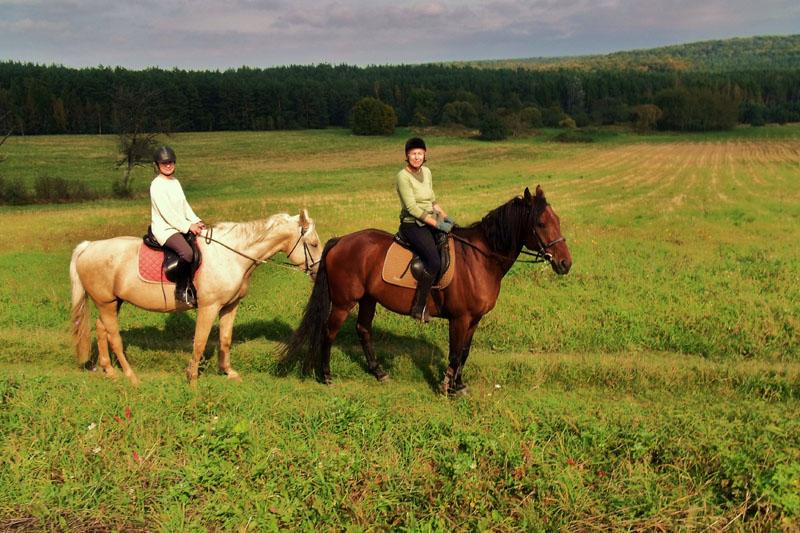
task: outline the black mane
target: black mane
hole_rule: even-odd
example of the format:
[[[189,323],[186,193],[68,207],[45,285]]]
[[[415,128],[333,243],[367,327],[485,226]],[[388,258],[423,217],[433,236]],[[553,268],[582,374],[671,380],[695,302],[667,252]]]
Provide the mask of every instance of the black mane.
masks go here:
[[[534,196],[533,215],[532,217],[531,207],[522,197],[517,196],[486,214],[480,221],[464,228],[468,230],[482,230],[490,247],[498,253],[505,255],[514,253],[518,254],[522,247],[525,233],[531,221],[536,219],[543,212],[547,205],[546,199],[542,196]]]

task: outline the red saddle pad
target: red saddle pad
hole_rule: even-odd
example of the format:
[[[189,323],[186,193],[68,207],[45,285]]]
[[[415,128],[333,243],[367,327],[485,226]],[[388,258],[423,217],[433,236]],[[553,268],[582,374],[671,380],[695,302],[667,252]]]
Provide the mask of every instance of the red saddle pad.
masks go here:
[[[139,250],[138,271],[141,279],[148,282],[162,283],[171,283],[164,274],[163,269],[163,265],[164,255],[163,251],[154,250],[142,243]]]
[[[139,276],[143,281],[155,283],[173,283],[166,278],[163,270],[164,252],[159,250],[155,250],[142,243],[139,248],[138,271]],[[195,282],[204,262],[201,260],[200,264],[193,275]]]

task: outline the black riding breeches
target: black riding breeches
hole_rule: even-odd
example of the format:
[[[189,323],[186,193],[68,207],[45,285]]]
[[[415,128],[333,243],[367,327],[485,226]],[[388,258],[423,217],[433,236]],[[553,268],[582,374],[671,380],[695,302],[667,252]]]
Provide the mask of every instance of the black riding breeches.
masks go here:
[[[164,246],[169,248],[178,254],[181,260],[190,264],[193,262],[193,250],[191,246],[183,235],[178,232],[167,239]]]
[[[441,266],[441,260],[438,252],[434,235],[439,230],[427,225],[423,226],[419,226],[415,223],[401,223],[400,228],[401,235],[411,244],[413,249],[420,257],[425,265],[426,269],[434,278],[438,276]]]

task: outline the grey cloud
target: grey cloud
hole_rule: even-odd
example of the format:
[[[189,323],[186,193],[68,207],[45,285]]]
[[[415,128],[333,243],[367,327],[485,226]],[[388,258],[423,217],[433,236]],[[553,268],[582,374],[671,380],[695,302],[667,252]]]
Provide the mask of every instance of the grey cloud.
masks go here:
[[[783,0],[766,0],[756,4],[748,0],[670,0],[665,2],[636,0],[491,0],[487,2],[446,0],[397,2],[388,0],[363,1],[343,0],[316,2],[309,0],[233,0],[222,3],[214,0],[178,1],[135,0],[109,3],[101,0],[0,0],[4,16],[0,24],[0,48],[3,58],[55,62],[83,66],[101,63],[137,67],[156,65],[192,68],[221,68],[246,64],[258,66],[291,63],[402,63],[460,59],[592,53],[757,33],[790,33],[800,26],[800,3]]]

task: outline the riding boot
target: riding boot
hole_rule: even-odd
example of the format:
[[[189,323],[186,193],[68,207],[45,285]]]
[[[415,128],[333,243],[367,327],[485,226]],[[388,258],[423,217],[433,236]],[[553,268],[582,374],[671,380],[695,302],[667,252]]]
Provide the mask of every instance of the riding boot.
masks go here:
[[[420,272],[420,276],[417,280],[417,286],[411,310],[411,316],[416,319],[420,320],[425,323],[429,322],[430,318],[427,308],[427,300],[433,284],[434,276],[427,271],[424,267]]]
[[[191,264],[189,264],[182,261],[179,267],[181,272],[175,286],[175,298],[176,302],[181,303],[191,308],[193,308],[197,306],[195,287],[193,283],[194,269]]]

